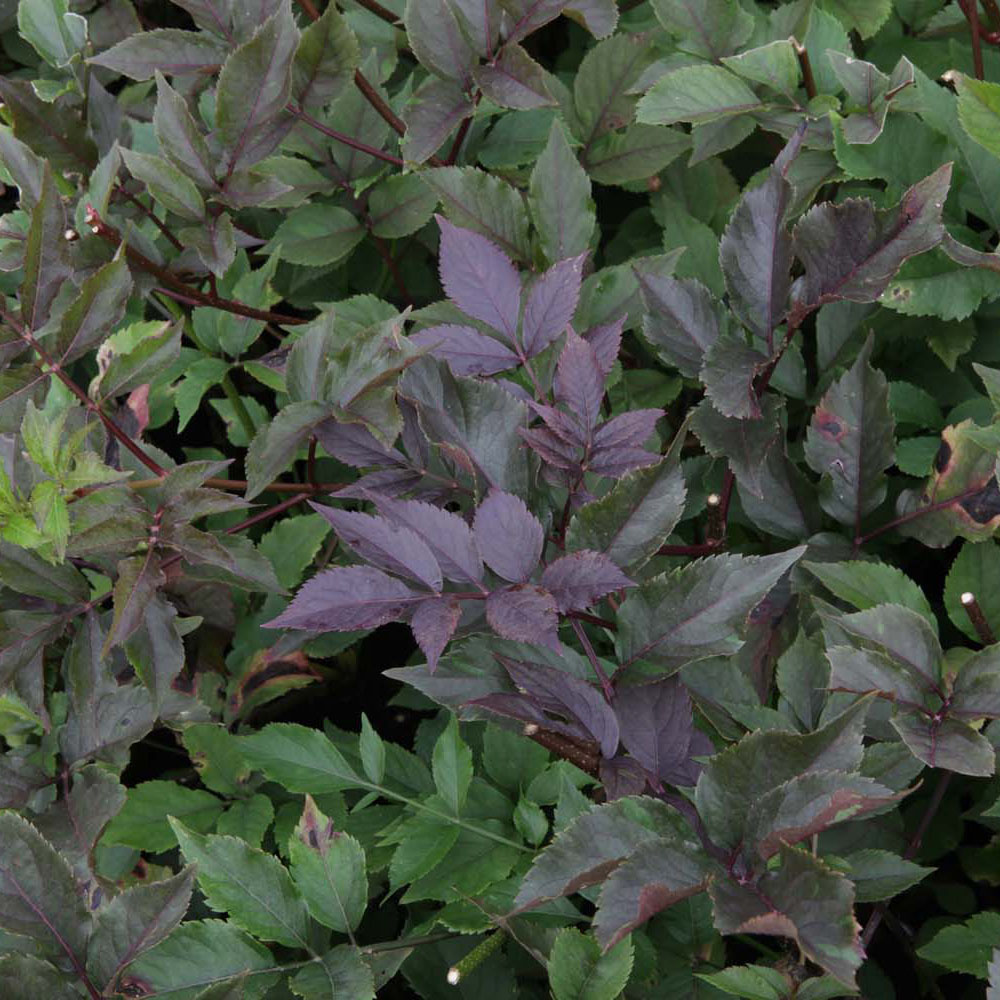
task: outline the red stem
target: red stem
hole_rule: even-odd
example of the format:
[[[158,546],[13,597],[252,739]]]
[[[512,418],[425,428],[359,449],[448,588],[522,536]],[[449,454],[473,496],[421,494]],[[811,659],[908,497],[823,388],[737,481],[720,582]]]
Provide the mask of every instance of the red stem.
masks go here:
[[[899,516],[856,540],[855,545],[859,548],[875,537],[912,520],[940,510],[944,510],[981,491],[983,486],[972,487],[953,497],[946,500],[940,501]]]
[[[167,269],[159,265],[134,248],[126,244],[124,248],[127,259],[136,266],[158,278],[160,282],[187,297],[189,303],[215,308],[249,318],[289,325],[302,324],[308,320],[253,307],[241,302],[206,293],[184,282]],[[120,233],[100,217],[92,207],[88,205],[86,219],[93,232],[117,248],[123,243]]]
[[[3,309],[0,314],[28,346],[32,348],[44,364],[88,410],[96,415],[108,432],[134,455],[141,463],[158,477],[165,476],[165,470],[151,457],[91,399],[47,352],[34,335]]]
[[[286,111],[316,130],[342,144],[396,166],[404,167],[404,161],[400,158],[333,129],[313,118],[300,108],[293,105],[287,105]]]
[[[978,0],[959,0],[959,5],[969,23],[970,27],[975,77],[981,81],[984,77],[984,69],[981,45],[981,37],[978,7]]]

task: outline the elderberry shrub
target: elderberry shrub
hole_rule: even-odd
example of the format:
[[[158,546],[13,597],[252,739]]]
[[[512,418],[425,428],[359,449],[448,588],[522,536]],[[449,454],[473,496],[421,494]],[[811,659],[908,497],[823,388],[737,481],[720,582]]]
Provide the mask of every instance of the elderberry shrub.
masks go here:
[[[22,1],[0,8],[0,296],[0,994],[11,1000],[444,997],[598,1000],[964,996],[1000,996],[995,749],[1000,740],[999,355],[993,334],[1000,294],[1000,8],[990,0],[627,0],[276,0]]]

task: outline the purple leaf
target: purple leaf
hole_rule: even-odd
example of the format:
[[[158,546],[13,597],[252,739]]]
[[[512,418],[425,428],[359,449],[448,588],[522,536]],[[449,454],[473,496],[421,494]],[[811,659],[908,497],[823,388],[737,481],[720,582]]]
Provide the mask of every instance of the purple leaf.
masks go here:
[[[483,566],[471,528],[462,517],[431,504],[413,500],[396,500],[374,495],[373,500],[381,513],[393,521],[407,527],[418,534],[427,544],[433,553],[447,579],[473,583],[481,582],[483,575]]]
[[[501,637],[518,641],[536,643],[558,650],[558,613],[555,599],[551,593],[535,585],[522,583],[491,592],[486,601],[486,618],[492,629]]]
[[[461,616],[461,608],[457,599],[447,596],[424,599],[415,607],[410,623],[414,637],[427,658],[428,669],[430,673],[434,672],[441,654],[455,630]]]
[[[569,445],[580,448],[586,447],[587,439],[581,432],[578,423],[564,412],[554,407],[532,401],[529,405],[532,409],[544,422],[549,430],[564,442]]]
[[[730,307],[744,325],[769,343],[773,331],[784,317],[791,282],[792,242],[784,221],[794,191],[786,175],[803,142],[804,127],[794,133],[762,184],[745,192],[736,207],[720,242],[719,257],[729,297]],[[745,416],[750,414],[723,411],[728,416]]]
[[[478,508],[473,529],[479,550],[486,564],[502,578],[514,583],[527,581],[537,565],[544,546],[544,531],[541,524],[520,498],[494,488]]]
[[[560,714],[581,723],[600,746],[602,755],[607,758],[615,757],[620,737],[618,719],[598,689],[583,679],[554,668],[535,663],[525,663],[502,656],[498,657],[514,684],[547,713]]]
[[[594,326],[583,334],[583,338],[588,342],[594,351],[600,369],[605,378],[609,375],[618,357],[626,315],[622,315],[617,320],[610,323]]]
[[[567,721],[555,718],[552,711],[546,712],[534,701],[529,697],[518,693],[492,693],[463,703],[485,708],[500,715],[527,723],[532,723],[543,729],[559,734],[576,743],[585,745],[592,741],[588,730],[564,709],[558,710]]]
[[[446,361],[454,374],[462,376],[491,375],[515,367],[519,361],[517,354],[498,339],[488,336],[471,327],[451,324],[443,324],[411,334],[409,338],[411,343],[429,348],[431,354]]]
[[[584,550],[559,558],[546,567],[541,580],[542,586],[552,593],[561,612],[586,608],[608,593],[635,585],[605,554]]]
[[[610,760],[602,758],[599,765],[599,776],[604,788],[607,801],[611,801],[628,796],[641,794],[645,790],[647,783],[646,774],[635,760],[625,755],[620,755]]]
[[[564,348],[560,356],[553,384],[556,399],[565,404],[579,420],[589,437],[600,416],[600,408],[604,393],[604,377],[593,348],[574,332],[570,331]]]
[[[315,631],[347,631],[372,628],[403,617],[413,603],[425,599],[425,595],[416,593],[402,582],[375,568],[357,566],[336,568],[319,573],[305,584],[285,611],[263,627],[288,628]]]
[[[339,422],[331,418],[316,426],[315,433],[319,442],[326,451],[340,462],[356,468],[393,465],[402,467],[407,464],[404,456],[395,449],[387,449],[363,426],[359,424]]]
[[[593,453],[588,464],[589,471],[604,476],[612,478],[619,478],[634,470],[646,467],[658,463],[660,456],[639,448],[616,449],[603,449]]]
[[[311,503],[312,507],[333,526],[342,542],[364,559],[381,569],[416,580],[435,591],[440,591],[443,583],[440,566],[426,543],[410,529],[392,524],[383,518],[358,512],[346,511]]]
[[[565,442],[548,428],[522,429],[519,432],[524,440],[532,449],[538,453],[545,463],[556,468],[570,470],[578,470],[580,466],[578,448]]]
[[[706,749],[700,740],[692,746],[695,735],[691,702],[684,686],[676,675],[650,684],[623,686],[616,690],[614,704],[622,734],[622,741],[629,753],[654,777],[674,785],[695,785],[701,768],[690,759],[693,752],[699,754]]]
[[[800,219],[793,233],[793,251],[805,268],[805,274],[793,285],[790,321],[800,322],[803,317],[823,303],[843,299],[856,302],[873,302],[877,300],[905,260],[935,247],[946,233],[941,219],[943,206],[950,185],[952,165],[946,164],[906,191],[898,205],[885,211],[877,211],[869,200],[850,199],[840,203],[824,202],[816,205]]]
[[[540,276],[531,287],[527,297],[522,328],[523,347],[528,358],[533,357],[550,345],[568,326],[576,310],[579,300],[583,266],[587,255],[581,255],[561,261]]]
[[[437,219],[441,232],[439,267],[442,284],[449,298],[465,313],[506,334],[510,343],[514,344],[520,308],[521,287],[518,273],[511,261],[495,244],[477,233],[457,227],[438,214]]]
[[[377,492],[384,495],[395,496],[417,489],[423,477],[419,471],[407,468],[390,468],[371,472],[362,476],[352,484],[339,491],[337,495],[339,499],[366,499],[371,492]]]
[[[602,449],[639,448],[649,439],[655,429],[657,421],[664,415],[664,411],[657,409],[642,409],[625,412],[602,425],[594,435],[593,446],[595,451]]]
[[[552,106],[557,103],[548,90],[545,70],[522,48],[509,42],[502,47],[500,58],[490,63],[480,66],[473,71],[474,79],[486,97],[502,107],[525,110]]]
[[[675,366],[686,377],[697,377],[705,354],[719,336],[724,320],[723,308],[708,289],[695,279],[680,279],[652,274],[636,269],[636,275],[646,312],[643,321],[643,334],[667,363]]]

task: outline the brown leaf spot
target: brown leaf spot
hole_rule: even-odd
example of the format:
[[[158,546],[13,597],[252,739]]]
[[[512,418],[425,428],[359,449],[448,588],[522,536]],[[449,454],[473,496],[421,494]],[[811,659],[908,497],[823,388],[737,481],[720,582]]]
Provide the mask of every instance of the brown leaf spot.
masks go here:
[[[950,461],[952,454],[952,447],[946,440],[942,439],[941,443],[934,459],[934,468],[937,473],[942,474],[947,467]]]
[[[836,415],[825,410],[817,409],[814,416],[814,425],[819,433],[833,442],[839,442],[847,433],[847,428]]]
[[[972,520],[980,524],[987,524],[1000,514],[1000,488],[994,475],[978,492],[961,500],[959,504]]]

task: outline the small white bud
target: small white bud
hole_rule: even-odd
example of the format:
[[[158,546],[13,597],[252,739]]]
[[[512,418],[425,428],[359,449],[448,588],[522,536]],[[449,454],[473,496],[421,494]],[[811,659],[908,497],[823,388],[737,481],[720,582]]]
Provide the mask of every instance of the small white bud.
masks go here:
[[[459,984],[461,976],[457,967],[452,967],[447,971],[446,979],[449,985],[455,986]]]

